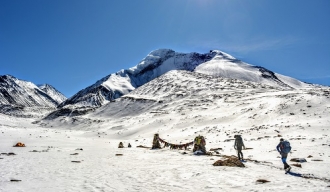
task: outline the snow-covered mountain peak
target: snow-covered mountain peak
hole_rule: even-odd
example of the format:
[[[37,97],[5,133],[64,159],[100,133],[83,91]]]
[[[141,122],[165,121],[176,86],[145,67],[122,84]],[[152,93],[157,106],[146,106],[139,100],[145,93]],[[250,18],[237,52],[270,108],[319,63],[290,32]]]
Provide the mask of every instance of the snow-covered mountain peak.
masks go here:
[[[85,89],[80,91],[75,95],[60,106],[73,105],[95,107],[102,106],[110,101],[122,96],[152,80],[172,70],[185,70],[187,71],[201,73],[214,76],[255,82],[288,89],[297,88],[305,88],[309,85],[292,78],[277,74],[263,67],[255,66],[245,63],[222,51],[218,50],[213,50],[203,54],[194,52],[190,53],[180,53],[170,49],[159,49],[151,52],[135,66],[128,69],[121,70],[116,73],[108,75]]]
[[[174,50],[170,49],[159,49],[152,51],[148,54],[147,58],[148,56],[161,57],[166,57],[164,56],[171,54],[169,55],[173,55],[175,52]]]
[[[60,92],[52,86],[48,84],[41,84],[43,85],[38,85],[38,87],[50,96],[59,104],[66,100],[67,98]]]
[[[225,59],[232,60],[236,60],[236,58],[230,55],[229,54],[219,50],[211,50],[210,53],[213,57],[215,59]]]
[[[147,68],[149,65],[161,62],[162,59],[167,58],[173,57],[175,55],[175,51],[174,51],[170,49],[159,49],[151,52],[135,66],[127,70],[128,72],[132,74],[136,74],[140,73],[143,69]]]
[[[0,112],[9,115],[24,117],[40,116],[44,113],[54,109],[59,103],[64,101],[66,98],[54,88],[49,85],[42,86],[40,88],[31,82],[26,81],[18,79],[10,75],[0,76]]]

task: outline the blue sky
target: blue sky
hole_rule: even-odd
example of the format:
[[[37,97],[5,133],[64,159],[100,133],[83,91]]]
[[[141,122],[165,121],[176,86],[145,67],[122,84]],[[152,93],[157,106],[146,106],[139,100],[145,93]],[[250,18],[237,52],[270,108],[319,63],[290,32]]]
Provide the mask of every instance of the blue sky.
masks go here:
[[[88,0],[2,0],[0,4],[0,75],[10,74],[20,79],[39,84],[48,83],[69,97],[107,75],[134,66],[153,50],[161,48],[169,48],[179,52],[196,52],[205,53],[212,49],[222,50],[243,61],[255,65],[259,65],[278,73],[296,78],[303,81],[326,85],[330,85],[330,0],[305,1],[269,0],[168,0],[164,1],[156,0],[125,0],[118,1],[100,0],[96,1]]]

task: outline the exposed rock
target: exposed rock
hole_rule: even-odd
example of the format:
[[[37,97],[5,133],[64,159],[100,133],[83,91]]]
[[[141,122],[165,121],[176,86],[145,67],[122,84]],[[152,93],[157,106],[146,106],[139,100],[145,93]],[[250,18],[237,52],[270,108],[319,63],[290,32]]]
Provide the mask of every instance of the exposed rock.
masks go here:
[[[120,142],[118,146],[118,148],[124,148],[124,146],[122,142]]]
[[[77,163],[81,163],[81,161],[72,161],[70,162]]]
[[[255,182],[260,183],[265,183],[270,182],[270,181],[263,179],[259,179]]]
[[[140,145],[138,145],[137,148],[151,148],[146,146]]]
[[[296,164],[290,164],[293,166],[300,167],[301,169],[302,165],[298,163]]]
[[[226,156],[227,159],[223,160],[219,160],[214,163],[213,162],[213,166],[223,166],[238,167],[245,167],[245,166],[237,157],[233,156]]]
[[[293,158],[289,161],[296,162],[300,162],[301,163],[306,162],[308,161],[304,158]]]
[[[20,182],[22,180],[14,179],[9,180],[12,182]]]
[[[25,147],[25,144],[20,142],[17,143],[17,144],[12,147]]]

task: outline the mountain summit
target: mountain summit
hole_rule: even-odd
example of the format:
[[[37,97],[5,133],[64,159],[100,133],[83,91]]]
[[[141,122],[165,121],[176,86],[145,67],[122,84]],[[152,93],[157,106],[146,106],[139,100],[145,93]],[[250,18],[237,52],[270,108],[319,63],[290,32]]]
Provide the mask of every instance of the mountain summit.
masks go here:
[[[57,104],[59,104],[66,100],[67,98],[60,92],[52,86],[48,84],[41,84],[43,85],[38,85],[38,87],[48,95],[54,100],[55,100]]]
[[[39,116],[46,112],[53,110],[62,102],[67,98],[50,85],[44,85],[39,87],[34,84],[30,82],[18,79],[10,75],[5,75],[0,77],[0,112],[9,115],[21,116],[22,117]]]
[[[254,66],[243,62],[224,52],[216,50],[212,50],[208,53],[201,54],[199,53],[179,53],[169,49],[160,49],[151,52],[141,61],[134,67],[111,74],[101,79],[94,84],[80,91],[76,94],[62,103],[59,107],[74,105],[76,107],[98,107],[103,105],[130,92],[136,88],[172,70],[184,70],[211,75],[214,76],[255,82],[288,89],[302,88],[309,86],[309,85],[298,80],[278,74],[259,66]]]

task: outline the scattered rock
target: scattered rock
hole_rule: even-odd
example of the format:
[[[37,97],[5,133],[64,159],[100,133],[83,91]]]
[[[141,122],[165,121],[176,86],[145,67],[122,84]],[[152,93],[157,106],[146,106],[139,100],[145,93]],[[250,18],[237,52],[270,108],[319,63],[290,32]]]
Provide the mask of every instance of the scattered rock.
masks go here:
[[[122,142],[120,142],[118,146],[118,148],[124,148],[124,146]]]
[[[310,155],[306,158],[312,158],[314,156]]]
[[[128,147],[129,148],[131,148],[131,144],[129,142]]]
[[[298,163],[296,164],[291,164],[291,165],[302,168],[302,165]]]
[[[228,139],[224,140],[224,142],[230,142],[236,140],[234,139]]]
[[[146,146],[140,145],[138,145],[137,148],[151,148]]]
[[[186,152],[182,152],[183,156],[185,154],[189,154]]]
[[[263,179],[259,179],[255,182],[260,183],[265,183],[270,182],[270,181]]]
[[[210,151],[213,151],[222,150],[222,148],[211,148]]]
[[[306,162],[308,161],[304,158],[293,158],[289,161],[296,162],[300,162],[301,163]]]
[[[9,180],[12,182],[20,182],[22,180],[14,179]]]
[[[77,150],[81,150],[82,151],[84,149],[80,148],[75,149]]]
[[[70,162],[77,163],[81,163],[81,161],[72,161]]]
[[[72,153],[74,154],[69,154],[72,155],[78,155],[80,153]]]
[[[322,161],[324,160],[318,159],[312,159],[312,161]]]
[[[237,157],[233,156],[224,156],[228,159],[223,160],[219,160],[214,163],[213,162],[213,166],[223,166],[238,167],[245,167],[245,166]]]
[[[123,156],[123,154],[114,154],[117,156]]]
[[[33,150],[28,152],[40,152],[38,153],[43,152],[48,152],[50,150],[48,149],[46,150],[41,150],[43,151]]]
[[[212,156],[213,155],[212,152],[209,151],[205,153],[205,155]]]

